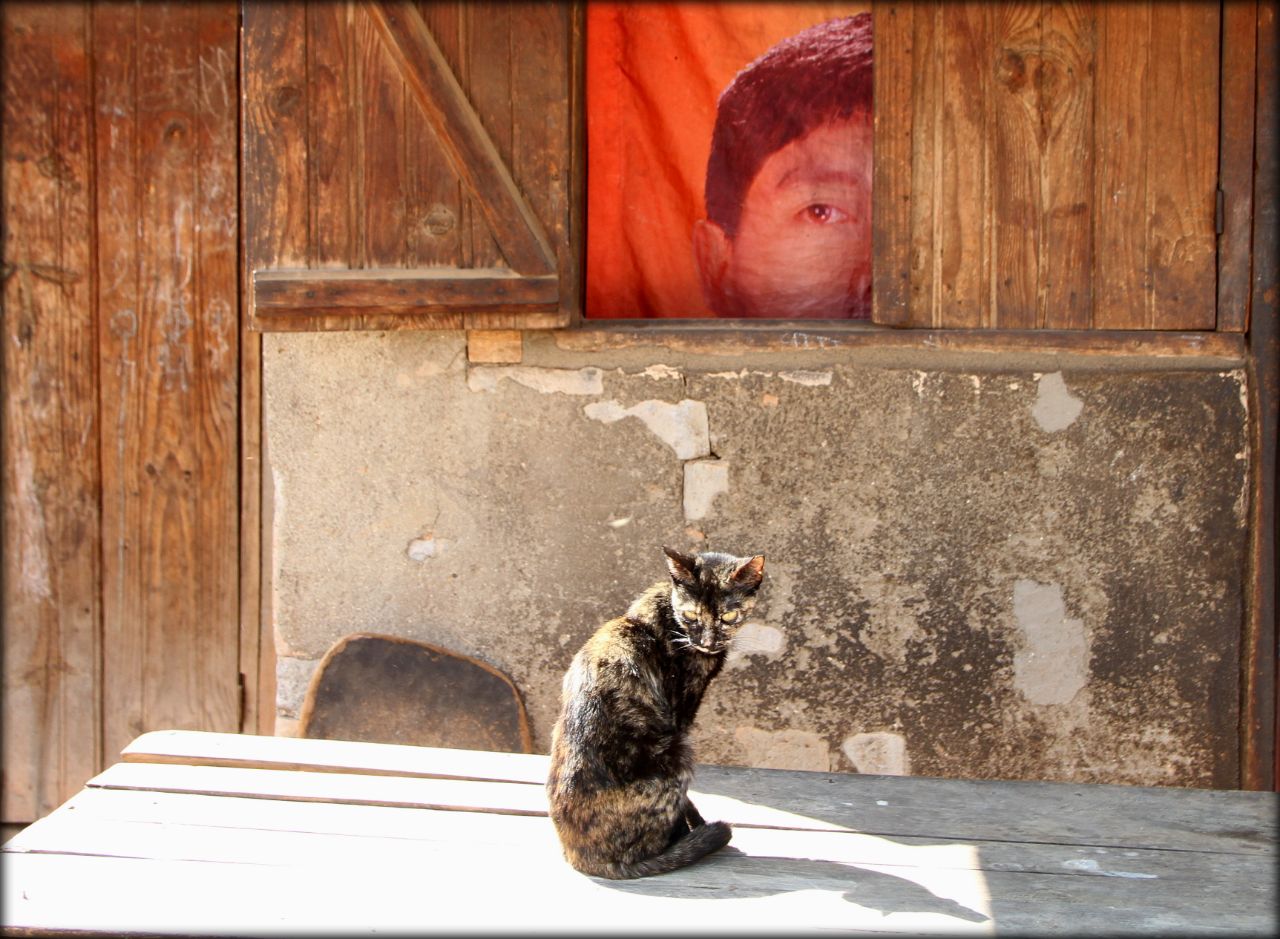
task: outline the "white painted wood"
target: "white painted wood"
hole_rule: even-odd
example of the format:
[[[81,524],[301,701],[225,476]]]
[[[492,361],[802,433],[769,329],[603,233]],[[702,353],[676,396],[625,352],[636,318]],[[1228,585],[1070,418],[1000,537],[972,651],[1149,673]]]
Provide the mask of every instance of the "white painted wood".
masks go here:
[[[545,784],[550,759],[546,755],[507,753],[362,742],[166,730],[145,733],[120,752],[125,762],[168,762],[192,765],[219,765],[276,769],[351,772],[376,775],[394,775],[504,781]]]
[[[730,848],[669,876],[619,883],[584,877],[565,864],[546,811],[541,779],[546,757],[211,734],[145,735],[75,797],[3,846],[1,922],[6,929],[199,934],[354,934],[475,930],[483,932],[850,932],[955,934],[1275,933],[1275,795],[941,780],[700,767],[695,800],[707,819],[724,818],[736,825]]]

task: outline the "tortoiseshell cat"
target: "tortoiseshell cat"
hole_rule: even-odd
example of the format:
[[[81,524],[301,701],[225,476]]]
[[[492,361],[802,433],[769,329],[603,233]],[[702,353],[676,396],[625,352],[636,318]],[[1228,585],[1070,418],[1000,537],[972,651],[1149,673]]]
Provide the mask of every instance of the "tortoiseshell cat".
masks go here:
[[[763,577],[764,556],[742,557],[710,552],[685,556],[664,546],[670,578],[647,588],[623,615],[605,622],[576,654],[562,684],[562,712],[553,730],[548,793],[551,817],[569,863],[582,873],[619,880],[670,872],[694,862],[729,843],[732,831],[726,822],[706,823],[686,795],[693,770],[693,754],[687,735],[709,681],[722,670],[729,641],[751,609]]]

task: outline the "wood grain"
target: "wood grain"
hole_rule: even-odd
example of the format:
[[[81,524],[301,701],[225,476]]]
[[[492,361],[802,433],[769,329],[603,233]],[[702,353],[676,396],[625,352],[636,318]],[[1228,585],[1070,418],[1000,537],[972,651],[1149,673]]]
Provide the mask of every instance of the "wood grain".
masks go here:
[[[277,294],[252,295],[249,322],[254,329],[547,328],[568,324],[577,308],[577,259],[571,227],[580,207],[568,204],[574,181],[570,150],[571,9],[568,5],[485,4],[317,4],[259,5],[244,18],[244,159],[264,185],[245,188],[246,260],[251,276],[285,270],[370,271],[366,296],[351,288],[337,301],[282,305]],[[434,299],[406,302],[398,287],[376,288],[372,279],[387,271],[417,272]],[[480,283],[467,271],[507,269],[530,279],[518,293],[508,279],[491,280],[492,293],[477,294]],[[545,299],[544,278],[553,278],[557,296]],[[451,277],[460,281],[456,289],[438,287]]]
[[[74,797],[75,812],[61,813],[7,847],[15,853],[37,845],[41,853],[90,853],[96,856],[143,858],[162,856],[183,844],[183,859],[232,864],[247,856],[270,858],[279,865],[312,867],[340,863],[395,868],[434,856],[466,857],[472,850],[502,847],[510,860],[518,857],[532,866],[559,851],[555,833],[545,817],[495,812],[463,812],[425,808],[408,812],[391,807],[278,800],[216,799],[185,793],[89,792]],[[997,871],[1075,877],[1097,876],[1061,863],[1079,852],[1064,844],[1011,841],[984,841],[981,852],[927,838],[807,827],[803,818],[781,812],[772,825],[756,823],[751,805],[726,801],[723,807],[701,809],[734,825],[733,847],[753,859],[802,859],[852,867],[909,872],[932,863],[955,872]],[[1185,860],[1167,851],[1133,848],[1113,860],[1107,850],[1096,858],[1123,867],[1132,879],[1161,880],[1167,888],[1203,890],[1202,873],[1189,870]],[[1270,855],[1231,855],[1215,863],[1209,877],[1216,879],[1231,867],[1239,877],[1265,875]],[[690,869],[684,876],[712,888],[728,871]],[[1228,913],[1229,899],[1219,897],[1216,912]],[[837,873],[831,868],[813,870],[821,878]],[[211,815],[220,802],[227,802],[219,818]]]
[[[3,663],[4,671],[2,816],[5,822],[27,822],[51,810],[100,766],[99,715],[99,478],[92,214],[93,172],[87,7],[8,3],[3,5],[3,193],[4,197],[3,340]]]
[[[1040,99],[1042,152],[1039,183],[1041,216],[1035,327],[1067,330],[1091,326],[1093,249],[1091,221],[1094,211],[1094,100],[1093,75],[1096,52],[1093,5],[1076,2],[1044,2],[1042,8],[1040,68],[1037,83]]]
[[[1222,41],[1221,132],[1218,176],[1224,199],[1223,229],[1218,245],[1217,329],[1244,332],[1249,327],[1251,266],[1251,220],[1253,215],[1254,123],[1256,106],[1257,3],[1250,0],[1235,0],[1222,6]]]
[[[1101,4],[1096,7],[1098,54],[1096,80],[1095,273],[1093,323],[1096,328],[1128,329],[1152,327],[1148,298],[1151,289],[1147,226],[1137,222],[1146,218],[1147,137],[1150,133],[1145,105],[1152,11],[1146,4]]]
[[[935,2],[916,5],[913,22],[911,101],[912,151],[910,215],[911,229],[897,236],[911,242],[909,316],[900,324],[921,327],[937,327],[940,321],[940,279],[938,274],[941,245],[942,197],[941,145],[943,90],[943,58],[940,50],[944,39],[941,6]],[[877,60],[877,69],[883,68],[883,53]],[[886,216],[886,225],[894,216]]]
[[[1215,279],[1216,241],[1214,226],[1217,155],[1220,8],[1192,0],[1151,6],[1150,85],[1147,90],[1148,170],[1146,212],[1152,281],[1150,322],[1154,329],[1212,329],[1215,325]]]
[[[256,183],[242,188],[242,205],[247,270],[306,266],[310,257],[307,133],[306,30],[306,7],[300,4],[265,3],[245,5],[242,14],[242,134],[243,166],[252,167]],[[252,307],[249,311],[252,323],[255,317]]]
[[[1138,931],[1158,921],[1163,929],[1193,933],[1224,927],[1267,935],[1275,930],[1275,794],[834,774],[699,766],[692,796],[704,815],[734,824],[731,848],[662,878],[618,883],[580,876],[564,863],[545,809],[545,756],[438,750],[386,745],[197,734],[151,734],[129,747],[139,759],[154,751],[164,763],[130,762],[111,767],[61,809],[20,833],[3,851],[6,927],[221,934],[279,929],[366,932],[481,929],[612,932],[621,923],[644,922],[647,931],[734,930],[1021,933]],[[476,903],[475,886],[500,883],[503,903]],[[279,768],[182,764],[240,758]],[[461,770],[488,778],[437,778],[421,774]],[[77,904],[65,903],[65,883],[77,883]]]
[[[353,221],[358,232],[357,255],[352,265],[359,268],[402,267],[407,250],[405,142],[409,123],[421,121],[420,111],[410,99],[397,61],[391,56],[375,23],[358,9],[350,21],[350,86],[353,96],[343,104],[356,116],[354,143],[358,210]]]
[[[944,83],[943,121],[940,159],[943,190],[939,261],[939,313],[942,323],[953,328],[992,326],[992,253],[990,240],[993,234],[991,142],[990,75],[987,65],[992,43],[993,7],[983,2],[942,3]]]
[[[356,120],[360,109],[347,105],[360,90],[348,81],[352,74],[351,21],[354,16],[354,6],[343,3],[304,4],[306,125],[308,241],[309,262],[318,267],[348,267],[358,265],[361,254],[355,223],[359,201],[354,163],[361,130]]]
[[[876,3],[872,7],[875,33],[873,203],[873,321],[882,325],[903,325],[910,322],[911,276],[912,160],[913,116],[911,104],[915,5],[907,3]]]
[[[1040,315],[1039,290],[1047,217],[1041,191],[1045,170],[1044,102],[1040,93],[1045,60],[1043,56],[1042,5],[1038,2],[1001,5],[992,10],[995,21],[995,79],[992,89],[995,117],[992,142],[998,174],[994,197],[995,303],[1000,327],[1035,328]]]
[[[340,309],[393,308],[412,311],[443,312],[459,308],[474,309],[495,306],[535,306],[552,307],[558,302],[558,280],[553,274],[539,277],[514,275],[506,269],[467,269],[455,271],[393,268],[379,270],[303,271],[259,271],[253,277],[255,305],[260,317],[318,309]]]
[[[122,313],[103,338],[104,366],[103,426],[112,429],[102,448],[114,455],[103,489],[117,502],[103,536],[114,562],[103,590],[110,601],[103,620],[104,742],[109,749],[123,745],[140,727],[169,726],[230,730],[239,729],[238,660],[238,306],[234,142],[236,106],[234,6],[153,5],[132,24],[138,52],[130,74],[100,74],[102,82],[120,85],[137,101],[134,170],[140,182],[131,228],[100,248],[103,263],[123,263],[137,283],[132,322]]]
[[[420,15],[410,4],[372,4],[367,11],[422,112],[435,130],[452,166],[478,197],[479,205],[502,250],[505,262],[515,271],[533,276],[555,270],[555,255],[537,218],[524,202],[494,142],[471,106],[440,52]],[[497,128],[507,124],[504,120],[490,118]],[[475,263],[482,264],[484,259],[478,255]],[[491,48],[491,37],[484,48]],[[504,35],[499,27],[496,36]]]
[[[910,75],[911,94],[881,86],[877,133],[893,135],[877,153],[877,186],[903,186],[907,156],[894,151],[910,135],[910,185],[905,195],[879,191],[874,245],[877,287],[886,294],[875,315],[878,323],[919,327],[1026,329],[1211,329],[1215,327],[1214,171],[1218,142],[1219,7],[1205,4],[1091,4],[1030,1],[1004,4],[922,3],[912,8],[912,43],[906,44],[893,19],[901,15],[892,4],[877,5],[877,71],[882,76]],[[904,312],[892,280],[901,244],[910,244],[910,293]]]

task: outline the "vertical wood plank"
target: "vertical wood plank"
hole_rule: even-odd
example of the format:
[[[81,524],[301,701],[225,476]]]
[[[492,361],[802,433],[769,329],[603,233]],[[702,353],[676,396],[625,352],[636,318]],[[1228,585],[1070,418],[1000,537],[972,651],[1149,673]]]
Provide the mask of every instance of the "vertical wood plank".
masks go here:
[[[429,144],[410,155],[416,171],[421,177],[431,173],[434,183],[431,190],[440,200],[431,204],[428,213],[435,213],[434,231],[447,242],[439,246],[441,251],[449,251],[456,265],[464,268],[474,266],[473,234],[473,216],[480,217],[460,179],[455,190],[448,189],[443,171],[449,166],[442,153],[438,163],[434,154],[424,161],[421,149],[438,150],[434,137]],[[419,2],[418,8],[445,61],[464,91],[469,93],[469,72],[466,56],[466,39],[469,21],[467,4]],[[416,244],[411,240],[410,251],[421,251],[431,242],[420,237]],[[432,223],[428,217],[427,231],[432,233]],[[438,204],[443,211],[436,210]]]
[[[993,51],[994,80],[991,89],[991,106],[994,116],[992,147],[999,177],[994,184],[993,208],[996,321],[1001,328],[1032,328],[1036,327],[1044,214],[1042,191],[1045,162],[1042,101],[1039,94],[1043,69],[1041,21],[1042,5],[1038,2],[1000,4],[992,10],[994,22]]]
[[[311,263],[320,268],[341,268],[353,266],[358,255],[355,245],[355,207],[358,203],[352,178],[354,140],[348,112],[348,46],[354,9],[349,3],[325,2],[305,4],[306,99],[308,104],[307,139],[308,204]]]
[[[408,99],[405,126],[405,178],[407,266],[462,266],[462,218],[463,188],[427,122],[420,118],[416,104]],[[459,6],[435,3],[420,9],[432,35],[448,62],[457,56]]]
[[[942,3],[943,31],[943,60],[946,71],[942,136],[941,169],[943,196],[941,209],[940,325],[951,328],[977,328],[990,325],[992,302],[990,164],[991,119],[988,103],[992,8],[981,2]]]
[[[5,3],[3,7],[3,145],[4,243],[3,394],[4,552],[3,633],[4,678],[2,815],[5,822],[31,822],[65,800],[100,767],[99,624],[99,538],[96,386],[91,225],[92,170],[87,6]]]
[[[238,172],[237,147],[238,80],[236,64],[238,21],[236,0],[206,0],[194,7],[196,36],[195,187],[193,195],[195,224],[195,312],[192,330],[194,383],[185,433],[196,468],[193,497],[196,593],[194,607],[185,613],[192,634],[188,651],[200,673],[196,693],[202,699],[194,714],[190,698],[185,702],[187,722],[232,731],[240,730],[239,659],[239,330],[238,209],[236,202]],[[179,697],[190,689],[174,689]]]
[[[1093,212],[1094,141],[1094,108],[1093,65],[1096,53],[1093,10],[1089,4],[1074,2],[1046,2],[1043,7],[1041,72],[1038,83],[1044,139],[1041,173],[1042,213],[1036,327],[1056,329],[1089,328],[1092,303],[1093,244],[1090,220]]]
[[[1218,244],[1218,264],[1217,329],[1241,333],[1248,329],[1250,308],[1251,254],[1251,225],[1253,213],[1253,172],[1256,58],[1257,48],[1257,2],[1233,0],[1222,5],[1222,34],[1221,133],[1219,160],[1219,183],[1224,193],[1223,231]]]
[[[139,264],[140,207],[145,180],[140,177],[136,82],[139,7],[128,3],[99,4],[94,13],[96,136],[95,158],[100,182],[98,194],[99,352],[101,378],[102,541],[104,633],[122,654],[114,651],[104,686],[104,748],[107,755],[116,753],[145,727],[139,690],[143,679],[143,650],[140,569],[137,562],[140,543],[129,535],[139,527],[138,503],[131,464],[137,453],[130,445],[138,436],[139,371],[146,365],[139,343],[141,289]]]
[[[508,69],[511,148],[507,164],[517,186],[524,195],[533,214],[542,224],[561,271],[566,269],[565,259],[570,247],[569,232],[571,206],[568,193],[569,168],[567,164],[570,131],[569,42],[572,12],[567,4],[503,4],[509,17],[510,59]],[[521,326],[520,316],[483,315],[468,314],[468,327],[496,328]],[[568,295],[578,291],[577,281],[561,276],[561,309],[577,302]]]
[[[464,87],[481,124],[489,135],[502,161],[510,168],[513,154],[512,49],[514,43],[523,39],[513,36],[511,4],[489,0],[480,0],[465,6],[464,65],[467,81]],[[509,266],[492,234],[481,210],[474,204],[469,213],[474,254],[472,262],[476,267],[502,267]]]
[[[508,6],[511,36],[509,73],[510,149],[507,165],[535,216],[542,221],[554,246],[564,243],[566,224],[566,169],[559,155],[566,153],[569,123],[568,52],[569,7],[563,4],[513,4]]]
[[[1188,0],[1182,2],[1152,5],[1151,82],[1148,91],[1148,174],[1147,197],[1148,238],[1152,275],[1152,327],[1160,329],[1211,329],[1214,325],[1216,238],[1214,230],[1218,123],[1218,69],[1220,6]]]
[[[358,147],[363,163],[359,179],[358,200],[362,239],[361,267],[403,267],[406,252],[404,170],[407,93],[403,82],[372,22],[359,10],[352,22],[353,37],[351,67],[358,85]]]
[[[941,3],[933,2],[917,5],[913,17],[912,146],[910,227],[911,233],[909,316],[907,324],[918,327],[936,327],[940,324],[939,273],[942,177],[941,168],[942,111],[944,80],[941,49],[943,31]]]
[[[256,184],[242,187],[242,207],[245,236],[246,273],[256,269],[305,267],[309,256],[309,204],[306,144],[307,89],[305,56],[306,22],[304,5],[286,2],[256,2],[242,4],[242,158],[246,175],[252,174]],[[250,305],[250,326],[257,325]]]
[[[874,54],[873,215],[873,321],[882,325],[905,326],[911,322],[910,298],[911,294],[912,194],[911,183],[913,124],[912,106],[914,15],[917,6],[907,3],[873,3]]]
[[[124,745],[140,725],[238,730],[238,532],[237,403],[238,385],[235,184],[235,15],[230,3],[149,5],[136,16],[136,58],[133,75],[138,186],[137,237],[131,241],[137,273],[136,331],[130,338],[131,382],[103,400],[103,423],[119,436],[103,445],[119,457],[111,466],[120,477],[103,480],[105,492],[118,492],[125,504],[112,515],[124,524],[110,536],[128,547],[105,590],[116,595],[112,616],[104,620],[105,738],[110,749]],[[116,365],[116,347],[104,340],[104,372]]]
[[[1109,329],[1143,329],[1152,326],[1149,314],[1150,278],[1147,225],[1140,223],[1147,218],[1147,141],[1150,130],[1146,108],[1152,7],[1144,3],[1100,3],[1095,6],[1097,45],[1095,72],[1095,190],[1093,220],[1095,252],[1094,305],[1093,327]]]

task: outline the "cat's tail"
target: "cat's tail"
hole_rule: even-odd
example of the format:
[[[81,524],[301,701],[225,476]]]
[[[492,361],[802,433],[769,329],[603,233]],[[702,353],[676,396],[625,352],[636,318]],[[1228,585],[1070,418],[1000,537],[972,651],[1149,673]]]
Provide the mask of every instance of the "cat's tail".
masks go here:
[[[693,829],[669,847],[661,854],[632,863],[610,862],[604,875],[613,879],[628,879],[668,873],[689,865],[728,844],[732,834],[731,826],[722,820],[701,825]]]

